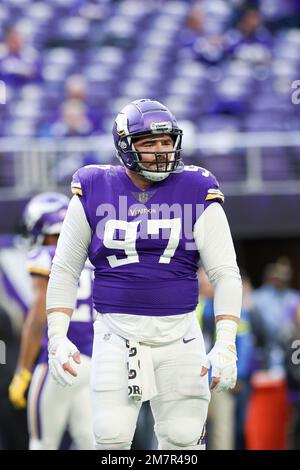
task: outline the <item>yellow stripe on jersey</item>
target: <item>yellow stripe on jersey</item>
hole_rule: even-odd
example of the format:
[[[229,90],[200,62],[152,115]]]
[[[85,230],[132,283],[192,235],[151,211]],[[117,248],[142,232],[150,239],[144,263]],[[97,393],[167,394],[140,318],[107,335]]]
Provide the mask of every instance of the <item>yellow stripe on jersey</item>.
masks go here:
[[[78,188],[71,188],[71,190],[73,194],[82,196],[82,190]]]
[[[48,276],[50,275],[50,271],[46,269],[32,267],[28,267],[28,272],[31,274],[37,274],[45,276],[49,277]]]
[[[217,199],[221,199],[223,203],[225,199],[225,198],[223,194],[221,193],[219,194],[207,194],[206,198],[204,199],[207,201]]]

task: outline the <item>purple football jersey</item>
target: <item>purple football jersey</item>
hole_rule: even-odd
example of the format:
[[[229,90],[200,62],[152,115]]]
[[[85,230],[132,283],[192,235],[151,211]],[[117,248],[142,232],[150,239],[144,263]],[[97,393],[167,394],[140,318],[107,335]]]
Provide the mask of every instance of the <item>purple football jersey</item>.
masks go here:
[[[18,314],[25,317],[28,311],[29,306],[32,301],[32,297],[30,281],[24,265],[26,262],[26,256],[23,250],[13,247],[0,249],[0,289],[3,305],[5,305],[9,312],[13,314]],[[21,265],[25,269],[20,269]]]
[[[93,329],[93,307],[92,296],[93,270],[91,266],[87,263],[81,274],[77,294],[77,304],[72,316],[67,336],[77,347],[80,352],[90,357],[92,353]],[[27,266],[29,272],[33,275],[40,275],[49,276],[52,262],[55,252],[56,246],[42,246],[31,251],[29,255]],[[42,342],[38,363],[48,362],[48,335],[46,327]]]
[[[192,166],[188,167],[181,173],[173,173],[165,180],[154,184],[148,189],[144,191],[135,186],[127,175],[124,167],[105,165],[91,165],[78,170],[73,177],[72,192],[79,195],[88,221],[92,231],[92,237],[89,249],[89,258],[95,269],[95,277],[93,291],[94,304],[97,311],[103,313],[119,313],[139,315],[160,316],[183,314],[194,310],[198,302],[198,287],[197,274],[199,255],[193,236],[194,224],[206,207],[213,202],[223,202],[224,197],[219,188],[215,177],[203,168]]]

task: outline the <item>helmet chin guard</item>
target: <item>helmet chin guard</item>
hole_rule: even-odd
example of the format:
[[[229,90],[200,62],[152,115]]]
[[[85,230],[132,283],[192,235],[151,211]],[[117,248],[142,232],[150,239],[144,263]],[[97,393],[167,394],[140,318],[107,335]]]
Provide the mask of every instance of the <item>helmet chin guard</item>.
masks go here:
[[[168,177],[170,173],[168,172],[164,172],[158,173],[154,172],[146,171],[141,170],[139,173],[147,179],[151,181],[156,182],[162,181]]]

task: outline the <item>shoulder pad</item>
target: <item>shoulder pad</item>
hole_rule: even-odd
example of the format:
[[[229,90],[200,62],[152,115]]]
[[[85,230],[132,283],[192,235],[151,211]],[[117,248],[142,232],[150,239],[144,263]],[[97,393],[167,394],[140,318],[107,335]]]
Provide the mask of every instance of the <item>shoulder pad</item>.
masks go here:
[[[208,170],[199,166],[191,165],[184,167],[184,171],[190,172],[194,175],[198,182],[203,188],[203,200],[207,203],[214,202],[214,201],[218,202],[223,203],[225,198],[223,193],[219,188],[219,184],[215,176]]]
[[[83,197],[85,187],[89,184],[89,183],[95,176],[99,175],[99,172],[107,170],[111,168],[111,165],[88,165],[81,168],[76,171],[72,177],[71,188],[72,193]]]
[[[55,247],[50,247],[43,246],[45,247],[40,247],[32,250],[29,254],[27,264],[27,271],[31,274],[35,274],[43,276],[49,276],[51,268],[52,260],[54,256],[55,251]]]

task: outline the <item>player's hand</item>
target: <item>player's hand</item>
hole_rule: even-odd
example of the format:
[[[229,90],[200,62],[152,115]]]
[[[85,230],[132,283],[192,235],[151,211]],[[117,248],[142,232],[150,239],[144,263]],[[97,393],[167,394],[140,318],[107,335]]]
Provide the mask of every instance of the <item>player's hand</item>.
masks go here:
[[[217,340],[214,346],[207,356],[207,362],[202,369],[201,376],[203,376],[207,373],[209,368],[212,368],[212,382],[210,388],[214,389],[218,392],[234,388],[237,380],[237,368],[236,364],[237,358],[235,344],[228,344]]]
[[[29,385],[32,376],[30,372],[26,369],[22,369],[18,372],[16,372],[9,386],[8,392],[10,401],[16,409],[22,409],[26,407],[26,403],[25,394]]]
[[[77,373],[72,367],[70,363],[70,358],[73,358],[74,362],[78,364],[80,363],[80,354],[76,346],[65,336],[54,336],[49,342],[49,355],[48,359],[50,372],[53,378],[59,385],[63,386],[72,385],[73,381],[71,376],[76,377]]]

